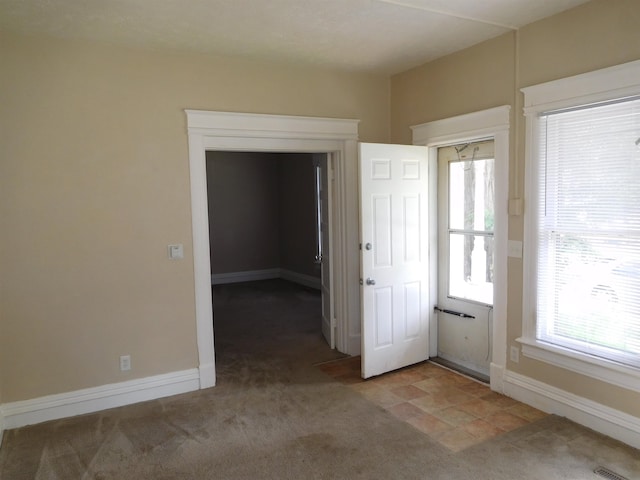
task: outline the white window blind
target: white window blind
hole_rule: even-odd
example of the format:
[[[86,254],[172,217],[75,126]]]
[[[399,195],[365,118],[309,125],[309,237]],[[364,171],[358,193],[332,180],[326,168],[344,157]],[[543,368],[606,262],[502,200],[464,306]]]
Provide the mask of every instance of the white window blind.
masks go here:
[[[537,305],[536,336],[538,340],[635,367],[640,367],[640,98],[636,97],[564,110],[544,112],[539,117],[539,161],[537,169],[538,207]]]

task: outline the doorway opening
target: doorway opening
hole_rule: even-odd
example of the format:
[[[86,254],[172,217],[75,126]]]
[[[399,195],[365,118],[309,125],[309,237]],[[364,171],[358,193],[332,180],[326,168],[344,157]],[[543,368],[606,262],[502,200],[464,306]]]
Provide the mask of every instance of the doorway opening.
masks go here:
[[[331,212],[330,156],[326,154],[283,152],[206,151],[206,163],[211,276],[214,318],[219,328],[226,315],[237,315],[239,321],[249,322],[252,335],[261,334],[266,338],[271,334],[273,310],[286,300],[287,308],[280,308],[279,320],[286,318],[295,323],[297,314],[301,322],[307,323],[317,316],[317,332],[322,332],[329,347],[335,348],[333,301],[332,295]],[[233,303],[237,296],[242,296],[243,308]],[[248,311],[252,320],[243,319]],[[279,326],[280,330],[286,329],[286,322]],[[216,343],[224,341],[217,337]]]
[[[357,156],[358,120],[191,110],[186,110],[188,132],[195,298],[195,312],[200,388],[207,388],[216,385],[216,363],[215,358],[211,280],[206,168],[206,151],[300,152],[328,154],[332,157],[334,185],[332,229],[334,273],[334,300],[336,344],[337,351],[351,355],[360,354],[360,334],[358,268],[358,224],[351,219],[357,218],[357,192],[349,186],[357,183]]]
[[[430,248],[430,321],[430,352],[439,352],[439,318],[443,313],[438,310],[439,295],[446,286],[439,285],[439,265],[441,246],[451,241],[448,236],[457,235],[458,244],[465,235],[474,237],[474,243],[484,249],[484,220],[478,236],[474,224],[466,232],[463,218],[461,232],[451,231],[438,210],[438,191],[443,191],[437,183],[443,179],[439,172],[438,151],[440,147],[456,146],[460,149],[467,144],[471,145],[459,153],[473,154],[472,143],[483,139],[493,139],[494,154],[493,183],[494,208],[493,213],[493,246],[491,278],[493,287],[492,305],[481,301],[476,304],[485,310],[474,316],[484,320],[483,328],[484,336],[488,338],[488,364],[483,367],[488,373],[491,389],[503,393],[507,354],[507,262],[509,199],[509,155],[510,105],[498,107],[434,121],[412,127],[414,145],[425,145],[429,148],[430,194],[429,202],[430,222],[430,231],[434,232],[429,243],[437,248]],[[458,267],[462,269],[462,282],[457,287],[464,286],[465,259],[464,255],[465,243],[463,239],[462,244],[462,254],[458,256]],[[485,265],[485,279],[487,252],[482,258],[475,258],[479,266]],[[456,294],[465,297],[464,287]],[[478,291],[488,290],[484,284]],[[470,319],[458,316],[459,321]],[[484,189],[484,181],[478,191]],[[487,359],[487,349],[483,356]],[[461,200],[464,206],[464,193]],[[478,216],[479,221],[484,217]],[[476,281],[478,276],[476,267]]]
[[[436,361],[486,382],[489,380],[491,358],[492,320],[494,299],[495,217],[495,143],[493,137],[449,145],[442,145],[437,148],[438,174],[438,283],[437,314],[438,348]]]

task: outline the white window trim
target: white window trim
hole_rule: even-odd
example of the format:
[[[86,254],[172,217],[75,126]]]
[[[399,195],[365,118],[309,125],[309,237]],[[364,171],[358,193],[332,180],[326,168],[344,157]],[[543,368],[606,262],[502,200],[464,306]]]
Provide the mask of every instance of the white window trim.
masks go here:
[[[505,105],[489,109],[412,126],[413,144],[429,147],[430,205],[430,245],[437,245],[437,147],[482,138],[493,137],[495,142],[495,216],[494,237],[495,247],[493,321],[492,336],[492,360],[490,366],[490,383],[493,391],[504,392],[504,374],[506,367],[507,319],[507,274],[508,214],[507,210],[508,200],[510,105]],[[430,248],[430,257],[431,299],[437,298],[437,249]],[[432,341],[437,338],[437,324],[433,315],[430,320],[430,333]],[[431,344],[430,351],[438,351]],[[433,300],[429,310],[433,312]]]
[[[526,135],[525,206],[523,312],[522,337],[517,339],[522,345],[522,355],[541,361],[602,381],[635,391],[640,391],[640,370],[635,368],[536,340],[536,302],[537,254],[537,191],[534,164],[538,157],[538,117],[543,112],[632,96],[640,94],[640,60],[616,66],[521,89],[524,94],[524,112],[526,119]]]

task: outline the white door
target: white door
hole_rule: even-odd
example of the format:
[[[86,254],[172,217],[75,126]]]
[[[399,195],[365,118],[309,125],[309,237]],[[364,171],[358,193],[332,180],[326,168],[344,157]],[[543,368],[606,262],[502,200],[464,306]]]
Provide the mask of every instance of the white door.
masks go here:
[[[367,378],[426,360],[428,356],[429,336],[429,319],[428,217],[427,149],[423,147],[380,144],[360,144],[361,245],[362,375]]]
[[[316,208],[317,242],[316,263],[320,265],[321,271],[322,317],[322,333],[330,347],[334,349],[336,345],[335,336],[335,318],[334,313],[332,272],[333,272],[331,256],[331,238],[330,231],[332,206],[330,189],[332,184],[331,158],[326,154],[314,156]]]
[[[494,139],[484,139],[479,141],[438,147],[438,216],[439,220],[438,259],[438,298],[437,331],[438,357],[488,380],[491,358],[494,252]]]

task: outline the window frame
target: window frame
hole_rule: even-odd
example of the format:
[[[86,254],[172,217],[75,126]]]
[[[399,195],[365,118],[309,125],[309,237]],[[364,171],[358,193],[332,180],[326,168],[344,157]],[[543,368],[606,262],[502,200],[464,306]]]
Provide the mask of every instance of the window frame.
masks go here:
[[[540,341],[536,337],[536,326],[538,238],[537,224],[538,210],[537,167],[539,162],[540,114],[554,110],[576,107],[640,95],[640,60],[608,68],[528,87],[521,89],[524,95],[524,113],[526,120],[525,153],[525,190],[524,247],[523,257],[524,265],[522,334],[517,340],[522,346],[522,352],[524,356],[567,369],[574,372],[632,390],[640,392],[640,369],[570,349]]]

